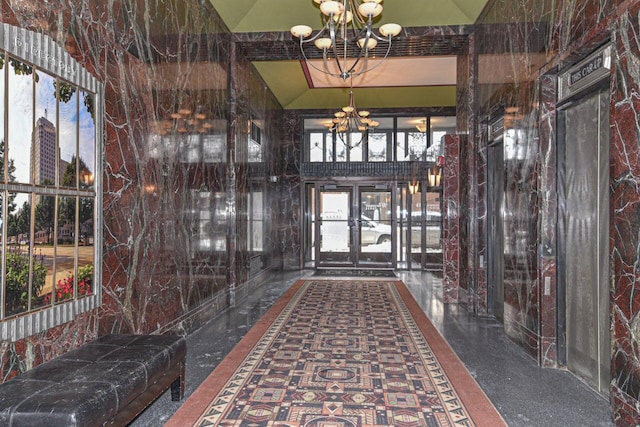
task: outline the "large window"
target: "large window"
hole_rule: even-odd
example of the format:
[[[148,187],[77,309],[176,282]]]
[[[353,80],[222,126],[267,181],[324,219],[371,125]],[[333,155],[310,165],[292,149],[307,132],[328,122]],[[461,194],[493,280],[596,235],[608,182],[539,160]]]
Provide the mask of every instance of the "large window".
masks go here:
[[[0,331],[3,339],[17,339],[70,320],[77,313],[99,305],[99,268],[96,264],[99,243],[96,231],[97,219],[100,154],[97,144],[100,139],[100,86],[86,71],[82,69],[50,39],[4,24],[5,38],[0,50],[0,208]],[[28,314],[51,310],[53,315],[40,315],[29,321],[24,320]]]
[[[437,157],[443,154],[442,136],[455,133],[455,117],[445,116],[414,116],[410,117],[375,117],[380,126],[372,130],[363,138],[361,134],[342,135],[334,133],[327,129],[325,125],[326,119],[304,119],[305,150],[304,162],[332,163],[337,162],[374,162],[435,161]],[[348,138],[348,142],[343,141],[342,138]]]

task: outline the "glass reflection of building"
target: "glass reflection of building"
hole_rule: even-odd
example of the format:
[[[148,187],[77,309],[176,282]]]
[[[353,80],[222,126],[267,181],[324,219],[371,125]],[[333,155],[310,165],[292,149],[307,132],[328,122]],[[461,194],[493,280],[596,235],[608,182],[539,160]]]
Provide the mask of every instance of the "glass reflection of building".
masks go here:
[[[37,185],[55,182],[56,159],[57,155],[56,130],[55,125],[45,117],[40,117],[37,121],[33,131],[31,151],[31,159],[30,182]],[[61,160],[60,168],[66,167]]]

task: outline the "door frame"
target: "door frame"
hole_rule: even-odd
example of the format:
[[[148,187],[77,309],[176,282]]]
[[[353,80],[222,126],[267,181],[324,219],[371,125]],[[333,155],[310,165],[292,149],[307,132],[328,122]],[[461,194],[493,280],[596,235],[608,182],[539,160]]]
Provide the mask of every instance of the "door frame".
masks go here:
[[[396,187],[387,183],[367,181],[352,183],[331,181],[311,183],[315,189],[314,194],[315,199],[312,208],[307,204],[304,210],[315,209],[310,213],[316,220],[311,225],[316,241],[312,249],[314,253],[314,268],[355,268],[382,269],[393,269],[397,267],[396,256],[396,226],[397,221],[396,214]],[[362,193],[367,191],[374,192],[388,192],[391,215],[390,225],[391,243],[391,249],[387,256],[388,261],[367,262],[361,248],[362,228],[363,224],[361,208],[362,203],[361,199]],[[321,198],[324,191],[329,192],[349,192],[350,196],[348,218],[349,231],[348,229],[349,250],[345,260],[323,260],[320,243],[322,222],[321,213]]]

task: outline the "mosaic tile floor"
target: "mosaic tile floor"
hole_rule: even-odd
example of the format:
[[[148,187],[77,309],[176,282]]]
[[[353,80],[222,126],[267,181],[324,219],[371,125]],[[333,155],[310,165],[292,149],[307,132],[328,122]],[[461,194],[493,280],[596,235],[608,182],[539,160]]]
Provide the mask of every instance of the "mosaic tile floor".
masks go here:
[[[448,346],[431,325],[401,282],[373,280],[308,280],[297,283],[252,330],[166,425],[278,426],[449,426],[504,425],[503,421]]]

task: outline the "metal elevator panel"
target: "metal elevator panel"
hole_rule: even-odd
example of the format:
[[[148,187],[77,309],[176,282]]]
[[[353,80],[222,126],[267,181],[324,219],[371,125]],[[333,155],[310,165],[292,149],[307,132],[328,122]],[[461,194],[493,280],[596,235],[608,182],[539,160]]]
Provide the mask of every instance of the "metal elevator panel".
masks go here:
[[[609,137],[609,91],[607,87],[581,99],[566,108],[563,114],[565,134],[564,186],[565,204],[563,211],[565,253],[564,268],[564,277],[566,301],[566,345],[567,365],[570,370],[585,380],[601,393],[608,394],[610,378],[609,307]]]

